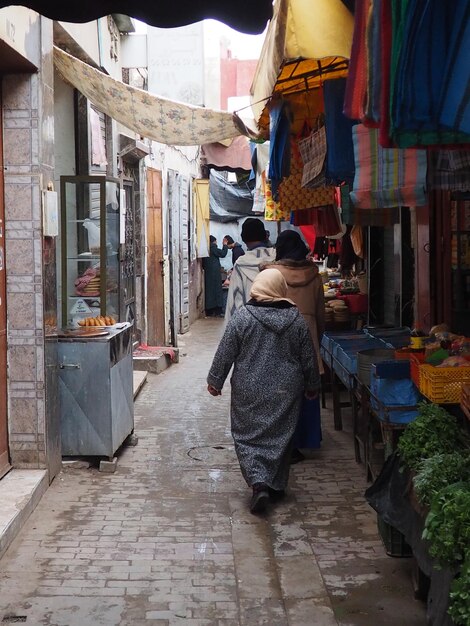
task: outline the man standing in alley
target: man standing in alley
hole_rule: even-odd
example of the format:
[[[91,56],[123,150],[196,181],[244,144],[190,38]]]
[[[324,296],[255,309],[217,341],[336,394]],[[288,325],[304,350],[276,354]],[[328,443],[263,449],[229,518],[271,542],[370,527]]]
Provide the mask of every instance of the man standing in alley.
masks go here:
[[[259,271],[260,266],[274,261],[275,257],[275,250],[266,247],[266,237],[264,224],[260,219],[254,218],[247,218],[243,224],[241,233],[241,237],[246,246],[248,251],[235,262],[230,281],[225,317],[226,321],[230,320],[234,312],[249,300],[251,287]]]
[[[240,243],[234,241],[230,235],[226,235],[224,239],[226,242],[228,248],[232,250],[232,265],[236,265],[235,264],[239,257],[244,255],[245,253]]]

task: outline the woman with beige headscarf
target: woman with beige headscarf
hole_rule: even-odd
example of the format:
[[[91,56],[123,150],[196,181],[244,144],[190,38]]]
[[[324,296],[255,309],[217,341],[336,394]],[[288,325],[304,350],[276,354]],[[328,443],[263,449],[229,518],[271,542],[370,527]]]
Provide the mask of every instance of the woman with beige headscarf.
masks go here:
[[[318,395],[320,380],[317,358],[308,327],[295,305],[287,297],[287,284],[279,269],[267,269],[258,275],[252,285],[249,302],[235,313],[228,323],[215,355],[207,380],[209,394],[219,396],[233,364],[234,368],[231,380],[231,428],[237,454],[243,476],[253,491],[250,508],[253,513],[264,512],[270,498],[275,499],[283,495],[288,479],[292,446],[303,395],[312,398]]]

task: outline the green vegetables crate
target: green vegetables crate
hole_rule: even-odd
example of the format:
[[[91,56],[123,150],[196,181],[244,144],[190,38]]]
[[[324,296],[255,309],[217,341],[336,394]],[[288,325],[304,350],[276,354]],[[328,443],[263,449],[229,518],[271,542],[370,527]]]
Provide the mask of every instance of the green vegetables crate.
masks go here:
[[[383,520],[381,516],[377,514],[377,524],[379,533],[384,544],[387,555],[394,557],[410,557],[413,555],[411,547],[406,542],[403,534],[392,526]]]

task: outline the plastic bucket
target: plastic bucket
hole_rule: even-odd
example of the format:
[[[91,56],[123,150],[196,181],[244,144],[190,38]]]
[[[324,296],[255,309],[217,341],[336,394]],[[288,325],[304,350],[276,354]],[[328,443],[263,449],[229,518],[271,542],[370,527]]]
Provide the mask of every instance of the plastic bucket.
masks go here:
[[[372,365],[383,361],[394,360],[394,349],[376,348],[374,349],[370,349],[358,351],[357,356],[357,374],[360,381],[369,388],[371,379],[371,367]]]

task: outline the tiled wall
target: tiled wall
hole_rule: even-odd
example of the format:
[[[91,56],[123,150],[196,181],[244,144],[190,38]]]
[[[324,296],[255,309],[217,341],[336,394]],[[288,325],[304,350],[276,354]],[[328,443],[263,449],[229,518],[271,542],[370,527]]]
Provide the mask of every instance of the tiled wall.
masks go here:
[[[52,63],[52,23],[45,19],[40,41],[30,43],[41,46],[43,52],[41,70],[36,74],[5,75],[2,82],[4,127],[3,141],[5,173],[6,255],[7,285],[8,353],[9,443],[12,465],[17,468],[47,467],[46,450],[47,426],[46,421],[44,306],[45,291],[41,213],[41,190],[52,177],[53,155],[53,104]],[[46,284],[46,288],[55,290],[55,285]]]

